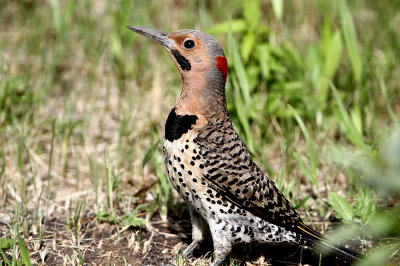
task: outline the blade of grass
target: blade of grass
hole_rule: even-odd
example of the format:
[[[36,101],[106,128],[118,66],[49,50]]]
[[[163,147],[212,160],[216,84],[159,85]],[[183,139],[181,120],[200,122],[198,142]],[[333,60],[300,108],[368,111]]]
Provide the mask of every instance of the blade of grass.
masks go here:
[[[284,7],[283,1],[281,0],[272,0],[271,2],[275,16],[279,19],[277,20],[282,20],[283,13]]]
[[[359,50],[358,48],[357,37],[352,17],[351,13],[347,4],[347,0],[338,0],[336,2],[339,8],[339,12],[341,20],[341,24],[345,41],[346,48],[350,59],[355,80],[357,83],[361,83],[362,79],[362,62]]]
[[[8,259],[4,251],[6,251],[12,247],[15,243],[16,242],[12,239],[7,238],[3,237],[4,238],[0,238],[0,252],[2,256],[3,260],[6,264],[10,266],[11,264],[11,263]]]
[[[400,121],[399,117],[395,114],[391,106],[390,101],[387,94],[387,88],[383,78],[380,78],[379,81],[380,86],[382,94],[384,98],[384,102],[386,103],[386,107],[389,114],[391,118],[394,125],[399,129],[400,129]]]
[[[106,180],[106,190],[108,202],[108,207],[111,214],[114,214],[113,203],[114,194],[113,191],[113,182],[112,178],[113,174],[113,170],[111,164],[110,152],[108,149],[105,154]]]
[[[53,162],[54,140],[55,142],[55,127],[56,121],[57,120],[53,119],[51,124],[52,126],[52,132],[50,149],[48,165],[47,182],[47,197],[50,198],[50,187],[51,177]]]
[[[326,46],[326,50],[324,52],[324,56],[325,60],[324,65],[324,75],[320,75],[319,82],[320,106],[321,110],[325,110],[328,96],[328,91],[329,89],[327,79],[332,80],[338,69],[342,53],[343,48],[341,36],[339,29],[333,35]]]
[[[304,206],[304,205],[307,201],[307,200],[311,198],[311,195],[308,195],[302,199],[299,203],[296,203],[298,204],[293,207],[296,209],[298,209]]]
[[[230,31],[234,33],[245,31],[247,28],[247,24],[245,20],[243,19],[234,19],[236,20],[231,20],[218,24],[215,25],[211,28],[207,30],[208,33],[212,35],[214,34],[223,33],[227,33]]]
[[[348,113],[340,96],[339,93],[333,83],[329,81],[330,86],[332,90],[335,102],[337,108],[334,112],[341,127],[348,139],[357,147],[362,150],[367,150],[368,148],[364,141],[364,139],[362,135]]]
[[[20,234],[19,233],[19,229],[17,232],[17,237],[20,250],[22,258],[25,264],[25,265],[30,266],[32,265],[30,259],[28,251]]]
[[[332,206],[332,208],[336,211],[337,215],[341,217],[345,222],[350,222],[352,221],[354,217],[354,213],[353,206],[348,203],[345,198],[341,197],[337,193],[333,192],[329,194],[329,201]]]
[[[234,70],[238,81],[240,86],[239,87],[243,96],[245,107],[245,112],[248,113],[249,108],[251,101],[250,91],[246,73],[245,68],[240,56],[239,52],[236,48],[236,45],[233,43],[232,47],[233,63]]]
[[[232,78],[231,79],[233,84],[234,90],[234,98],[235,106],[237,110],[237,114],[241,125],[242,126],[245,133],[246,138],[247,146],[250,152],[254,153],[254,144],[252,135],[250,129],[250,125],[248,120],[248,116],[246,114],[245,107],[240,93],[239,86],[234,74],[232,74]]]
[[[300,157],[300,155],[296,153],[294,154],[295,158],[299,165],[301,170],[317,188],[318,195],[320,198],[319,189],[319,184],[317,176],[317,169],[318,161],[316,153],[316,149],[313,141],[307,128],[304,123],[304,122],[297,112],[293,107],[289,105],[289,109],[293,114],[296,120],[299,125],[307,144],[307,154],[308,162],[310,163],[311,169],[308,169]]]

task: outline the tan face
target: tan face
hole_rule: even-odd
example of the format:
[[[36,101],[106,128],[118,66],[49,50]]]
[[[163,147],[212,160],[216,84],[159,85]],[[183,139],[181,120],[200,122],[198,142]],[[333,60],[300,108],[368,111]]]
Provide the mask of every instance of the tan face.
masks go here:
[[[184,74],[189,71],[192,72],[202,72],[208,69],[210,65],[210,56],[204,46],[200,39],[192,35],[183,35],[172,33],[167,36],[174,42],[174,47],[171,47],[171,51],[168,51],[181,73]]]

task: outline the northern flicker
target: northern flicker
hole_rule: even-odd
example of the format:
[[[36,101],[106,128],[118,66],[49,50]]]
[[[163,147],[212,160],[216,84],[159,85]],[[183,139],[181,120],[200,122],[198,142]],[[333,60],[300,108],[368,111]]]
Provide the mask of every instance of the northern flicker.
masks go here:
[[[188,257],[203,239],[207,233],[211,233],[215,257],[214,266],[222,263],[231,250],[233,245],[252,242],[265,243],[289,243],[311,247],[322,239],[322,235],[304,224],[297,212],[269,178],[257,166],[235,131],[226,106],[225,89],[228,70],[227,61],[223,50],[218,41],[208,34],[194,30],[183,30],[167,33],[145,27],[127,26],[130,30],[145,36],[162,45],[167,51],[173,60],[182,77],[183,85],[179,99],[167,118],[163,143],[164,163],[168,176],[174,187],[180,195],[189,205],[192,225],[192,242],[182,253]],[[332,247],[335,257],[344,265],[357,260],[357,254],[348,249]]]

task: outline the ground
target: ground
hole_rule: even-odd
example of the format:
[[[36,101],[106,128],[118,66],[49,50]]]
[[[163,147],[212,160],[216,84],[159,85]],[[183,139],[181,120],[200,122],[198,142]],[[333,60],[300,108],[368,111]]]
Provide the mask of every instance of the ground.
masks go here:
[[[43,219],[42,233],[32,221],[28,225],[28,233],[25,242],[33,265],[75,265],[79,264],[88,265],[170,265],[174,264],[183,265],[207,265],[211,262],[212,245],[211,241],[206,241],[194,254],[194,258],[184,260],[177,256],[179,250],[183,250],[191,241],[191,229],[188,208],[184,206],[179,212],[169,212],[168,217],[165,221],[157,213],[152,217],[149,223],[140,227],[122,227],[117,224],[107,221],[102,221],[92,212],[86,212],[82,214],[77,227],[68,225],[68,219],[63,208],[55,208],[50,216]],[[243,265],[281,265],[283,254],[279,247],[270,249],[264,253],[268,255],[268,251],[273,254],[271,261],[267,259],[262,251],[254,250],[243,255],[243,250],[236,251],[231,259],[231,263]],[[0,222],[0,234],[6,234],[10,226],[5,222]],[[10,249],[8,256],[11,261],[11,251]],[[357,243],[355,249],[361,248]]]
[[[44,220],[42,240],[40,242],[40,234],[36,227],[29,228],[29,235],[25,241],[33,264],[42,265],[75,265],[80,263],[82,257],[82,263],[86,265],[159,265],[171,263],[174,259],[176,252],[182,244],[180,236],[176,233],[172,233],[173,229],[170,229],[167,222],[161,220],[159,216],[154,217],[150,223],[144,228],[126,228],[124,232],[120,232],[121,228],[117,225],[106,222],[100,222],[93,213],[88,212],[83,215],[79,222],[79,245],[73,231],[64,220],[59,217],[54,217]],[[8,228],[3,223],[0,228],[2,233],[6,232]]]

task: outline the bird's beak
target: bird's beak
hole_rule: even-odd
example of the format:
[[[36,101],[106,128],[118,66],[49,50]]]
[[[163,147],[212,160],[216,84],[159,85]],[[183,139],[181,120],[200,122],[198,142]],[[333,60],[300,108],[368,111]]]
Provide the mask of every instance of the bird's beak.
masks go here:
[[[160,44],[164,47],[169,51],[173,48],[175,44],[173,40],[168,38],[168,34],[157,30],[155,29],[138,26],[127,26],[128,28],[129,29],[146,37]]]

